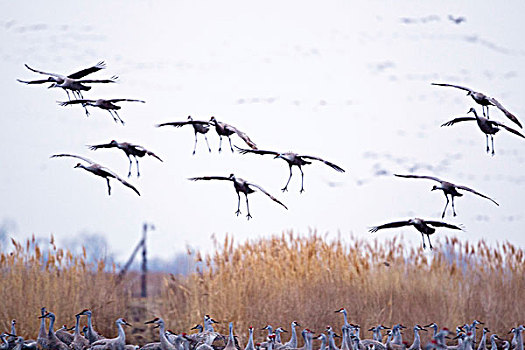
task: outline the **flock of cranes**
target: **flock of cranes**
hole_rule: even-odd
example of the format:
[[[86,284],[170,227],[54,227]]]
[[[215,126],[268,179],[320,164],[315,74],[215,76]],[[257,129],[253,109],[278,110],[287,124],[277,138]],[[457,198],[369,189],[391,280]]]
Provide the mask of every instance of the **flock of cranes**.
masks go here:
[[[467,91],[467,96],[471,96],[476,103],[482,106],[483,116],[479,116],[474,108],[470,108],[467,113],[473,113],[475,117],[459,117],[444,123],[440,126],[450,126],[463,121],[476,121],[480,129],[486,135],[487,153],[490,151],[488,138],[490,134],[492,145],[492,156],[495,156],[493,136],[500,130],[503,129],[521,137],[525,138],[520,132],[497,121],[489,119],[489,106],[495,106],[504,113],[507,118],[522,128],[520,121],[499,102],[494,98],[473,90],[469,88],[457,85],[438,83],[432,83],[432,85],[440,86],[451,87]],[[419,218],[412,218],[412,219],[387,223],[382,225],[371,227],[369,232],[376,232],[381,229],[394,228],[405,226],[414,226],[422,235],[423,248],[427,247],[424,240],[426,234],[428,240],[430,249],[432,249],[432,245],[430,239],[430,235],[436,231],[435,227],[443,227],[455,230],[464,230],[461,226],[433,220],[427,220]],[[442,190],[446,198],[446,203],[441,218],[445,217],[447,206],[451,201],[453,215],[456,216],[454,204],[454,197],[460,197],[464,195],[457,190],[467,191],[492,201],[495,205],[500,206],[495,200],[466,186],[458,185],[448,181],[445,181],[433,176],[423,175],[409,175],[393,174],[397,177],[427,179],[441,183],[432,187],[432,191],[437,190]]]
[[[221,152],[223,136],[228,138],[231,153],[235,152],[231,139],[235,134],[250,148],[242,148],[235,146],[240,154],[249,154],[268,155],[287,161],[289,168],[289,177],[282,191],[287,191],[292,175],[292,169],[295,165],[301,173],[301,184],[300,193],[304,192],[304,175],[302,167],[316,161],[321,162],[339,172],[346,172],[343,168],[333,163],[318,157],[290,152],[282,152],[259,149],[248,135],[234,126],[218,120],[213,116],[208,120],[194,120],[190,115],[187,120],[161,123],[156,125],[158,127],[171,126],[179,128],[189,124],[193,127],[195,135],[193,154],[196,153],[198,134],[203,134],[210,153],[211,149],[206,135],[213,126],[219,138],[219,153]],[[89,117],[88,107],[96,107],[107,110],[116,123],[125,124],[117,112],[121,107],[115,103],[122,102],[145,102],[137,99],[85,99],[82,93],[91,89],[89,84],[106,83],[114,83],[119,78],[115,75],[109,79],[85,79],[86,76],[106,68],[104,61],[66,76],[59,74],[44,72],[25,65],[32,72],[47,76],[47,79],[31,80],[18,80],[19,82],[32,85],[37,84],[51,83],[50,88],[62,88],[67,94],[69,101],[58,103],[63,106],[82,105]],[[474,117],[467,116],[456,118],[445,123],[441,126],[450,126],[463,121],[476,121],[480,129],[486,135],[487,151],[490,152],[489,135],[492,143],[492,155],[495,154],[493,137],[501,128],[525,139],[522,133],[499,122],[489,118],[489,106],[495,106],[509,119],[521,128],[521,122],[496,99],[466,87],[450,84],[432,83],[432,85],[457,88],[465,91],[478,104],[482,106],[483,116],[479,116],[473,107],[467,113],[473,113]],[[238,206],[235,214],[240,215],[241,192],[246,196],[247,220],[252,217],[249,208],[248,195],[258,190],[287,210],[287,206],[259,185],[231,174],[227,176],[212,176],[190,177],[191,181],[212,180],[231,181],[238,196]],[[410,174],[406,175],[394,174],[399,177],[427,179],[439,182],[431,190],[442,190],[447,200],[441,219],[445,217],[447,207],[450,201],[454,217],[456,214],[453,198],[463,196],[458,190],[467,191],[492,201],[495,205],[499,205],[495,200],[466,186],[456,185],[433,176]],[[463,227],[440,221],[412,218],[412,219],[393,222],[369,228],[372,233],[382,229],[413,225],[422,235],[424,249],[426,246],[424,236],[426,235],[431,249],[430,235],[435,232],[435,227],[443,227],[460,231]],[[51,155],[51,158],[69,157],[82,160],[74,166],[106,179],[109,194],[111,194],[110,179],[115,179],[141,196],[137,188],[111,170],[83,156],[66,153]],[[110,143],[88,146],[92,150],[107,148],[117,148],[123,150],[129,161],[128,178],[131,177],[132,157],[135,161],[137,169],[137,178],[140,174],[138,158],[150,156],[162,162],[161,157],[141,146],[127,142],[118,142],[113,139]],[[75,99],[71,100],[70,91]]]
[[[423,326],[416,324],[413,328],[413,343],[403,341],[402,330],[408,328],[399,323],[388,328],[381,324],[367,330],[373,333],[372,339],[362,339],[360,325],[348,323],[347,310],[342,308],[334,312],[343,314],[345,320],[339,336],[330,326],[326,326],[325,332],[315,332],[306,327],[302,332],[303,346],[299,347],[297,328],[302,326],[296,321],[290,323],[290,339],[285,343],[280,335],[289,331],[281,327],[275,329],[269,324],[260,330],[268,333],[263,342],[254,342],[254,327],[248,327],[248,340],[243,350],[314,350],[314,340],[320,340],[320,345],[315,349],[324,350],[423,350],[437,349],[442,350],[487,350],[487,336],[490,330],[484,327],[478,341],[476,331],[483,322],[475,320],[470,324],[456,326],[454,338],[449,328],[440,329],[436,322]],[[121,317],[115,321],[118,334],[116,338],[105,338],[94,330],[91,310],[86,309],[75,315],[76,319],[75,327],[68,329],[65,325],[54,332],[55,315],[42,307],[40,318],[40,327],[37,340],[25,340],[16,334],[16,320],[11,321],[11,331],[0,334],[0,350],[165,350],[241,350],[242,348],[233,331],[233,322],[230,322],[228,336],[215,331],[213,324],[220,323],[205,314],[203,325],[197,325],[191,329],[199,331],[193,334],[177,333],[167,329],[165,321],[158,317],[143,323],[159,329],[159,341],[145,344],[141,346],[126,344],[126,334],[124,326],[133,326]],[[507,332],[514,335],[510,342],[495,334],[490,335],[490,350],[523,350],[522,332],[525,328],[522,324]],[[432,329],[433,333],[428,343],[423,348],[419,331],[427,332],[427,328]],[[87,325],[81,328],[80,318],[87,315]],[[387,330],[388,335],[385,341],[381,330]],[[340,345],[336,345],[336,338],[341,338]],[[49,326],[47,329],[45,319],[49,319]],[[450,345],[454,340],[456,344]]]

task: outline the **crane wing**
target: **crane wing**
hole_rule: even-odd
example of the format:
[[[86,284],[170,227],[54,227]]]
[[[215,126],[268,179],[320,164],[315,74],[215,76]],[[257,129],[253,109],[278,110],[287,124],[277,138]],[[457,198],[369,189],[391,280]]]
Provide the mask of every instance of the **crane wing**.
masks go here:
[[[440,86],[452,87],[460,89],[466,91],[470,91],[468,92],[474,93],[475,91],[469,88],[457,85],[442,83],[431,83],[431,85]]]
[[[404,226],[413,225],[408,221],[410,220],[405,220],[407,221],[403,221],[393,222],[389,223],[378,226],[371,227],[369,230],[369,232],[376,232],[379,230],[389,228],[395,228]]]
[[[496,201],[491,198],[480,193],[468,187],[464,186],[456,186],[456,188],[464,190],[472,193],[482,197],[488,199],[494,203],[495,204],[499,206],[499,205]]]
[[[230,130],[236,133],[249,147],[253,149],[257,149],[257,147],[255,143],[251,140],[247,134],[230,125],[226,125],[225,128]]]
[[[95,65],[91,67],[83,69],[72,74],[68,75],[68,78],[75,79],[79,79],[84,77],[90,74],[106,68],[105,62],[104,61],[100,61]]]
[[[157,159],[162,162],[164,161],[161,158],[151,151],[148,150],[141,146],[137,146],[139,145],[135,146],[133,147],[135,147],[142,150],[143,151],[149,156],[151,156]]]
[[[42,74],[44,75],[53,76],[61,79],[65,79],[66,78],[62,75],[54,73],[49,73],[37,70],[32,68],[26,64],[25,63],[25,67],[30,70],[36,73]]]
[[[423,175],[405,175],[395,174],[393,175],[397,177],[408,178],[415,178],[428,179],[436,181],[441,183],[442,181],[442,180],[436,177]]]
[[[507,117],[508,118],[515,123],[521,128],[522,128],[522,126],[518,119],[510,112],[501,105],[495,98],[491,97],[488,97],[489,101],[493,104],[504,113]]]
[[[273,155],[277,155],[281,154],[279,152],[262,150],[256,149],[244,149],[239,147],[235,145],[235,146],[241,154],[252,153],[262,155],[269,154]]]
[[[111,148],[116,147],[116,145],[109,143],[105,143],[107,144],[92,145],[88,145],[88,148],[91,150],[96,150],[100,148]]]
[[[525,138],[525,136],[518,131],[505,125],[504,124],[497,121],[491,120],[488,121],[488,122],[494,125],[496,125],[503,128],[508,131],[514,134],[523,138]]]
[[[26,81],[18,79],[17,80],[18,82],[26,84],[36,84],[51,83],[52,81],[46,79],[44,80],[40,80]]]
[[[109,169],[105,167],[102,168],[109,173],[116,179],[124,185],[129,188],[133,190],[137,195],[141,196],[139,191],[132,185],[128,182]]]
[[[329,166],[335,170],[339,172],[345,172],[345,170],[335,164],[317,157],[304,155],[300,155],[299,158],[311,159],[315,160],[320,161]]]
[[[78,99],[76,100],[72,100],[63,102],[59,101],[56,102],[61,106],[65,106],[69,105],[78,104],[95,103],[96,101],[94,100],[82,99]]]
[[[109,79],[77,79],[76,82],[81,83],[114,83],[118,80],[118,76],[113,76]]]
[[[157,123],[156,127],[168,126],[181,127],[185,125],[193,125],[197,124],[204,125],[209,125],[209,122],[207,121],[199,121],[193,120],[191,121],[187,121],[173,122],[169,122],[158,124]]]
[[[90,164],[98,164],[93,161],[87,158],[81,156],[69,154],[56,154],[51,156],[50,157],[50,158],[63,157],[71,157],[75,158],[80,159]]]
[[[449,121],[442,124],[441,127],[446,126],[451,126],[459,122],[465,121],[476,120],[476,118],[474,117],[460,117]]]
[[[282,206],[286,209],[288,210],[288,208],[281,202],[276,198],[274,197],[266,191],[261,187],[260,186],[253,183],[251,183],[247,182],[247,185],[255,187],[265,194],[271,199]]]
[[[233,180],[228,177],[218,176],[205,176],[203,177],[196,177],[190,178],[188,179],[192,181],[203,180],[226,180],[230,181]]]
[[[429,221],[425,220],[424,222],[435,227],[444,227],[452,229],[460,230],[464,230],[460,227],[452,224],[445,223],[440,221]]]
[[[125,101],[130,102],[139,102],[144,103],[146,102],[142,100],[132,99],[112,99],[108,100],[105,100],[112,103]]]

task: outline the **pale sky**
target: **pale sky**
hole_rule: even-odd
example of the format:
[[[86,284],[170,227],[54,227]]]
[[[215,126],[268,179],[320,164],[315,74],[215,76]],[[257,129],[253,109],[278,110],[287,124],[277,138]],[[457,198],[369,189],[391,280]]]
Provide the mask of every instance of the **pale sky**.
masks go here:
[[[522,226],[525,218],[522,199],[525,194],[525,140],[502,130],[495,138],[496,157],[485,154],[485,137],[473,122],[441,129],[441,124],[478,106],[460,90],[430,86],[431,82],[449,82],[467,86],[493,96],[525,123],[525,107],[521,90],[525,83],[525,48],[522,40],[524,1],[489,2],[351,1],[266,1],[257,3],[228,1],[51,1],[47,2],[3,1],[0,24],[3,111],[0,141],[2,145],[0,181],[0,219],[16,221],[15,239],[53,234],[58,240],[87,231],[104,234],[120,260],[128,256],[139,238],[143,221],[153,222],[157,228],[149,240],[151,254],[165,258],[190,246],[209,250],[213,233],[221,240],[228,232],[238,241],[294,230],[305,235],[312,230],[348,240],[349,236],[387,238],[400,233],[417,247],[421,244],[419,233],[410,227],[369,234],[368,227],[415,217],[439,219],[446,200],[441,192],[431,192],[432,181],[396,179],[391,173],[430,174],[475,189],[499,202],[501,207],[469,193],[456,201],[457,218],[448,211],[445,221],[466,226],[465,234],[440,229],[435,237],[454,236],[474,241],[485,238],[492,242],[507,240],[523,247],[525,243]],[[300,173],[296,167],[287,193],[280,192],[289,175],[287,163],[268,156],[231,154],[225,138],[221,155],[217,153],[219,138],[212,129],[207,135],[213,152],[208,154],[204,139],[200,137],[196,156],[192,156],[194,137],[192,127],[155,129],[157,123],[187,119],[188,115],[205,120],[213,116],[246,132],[259,148],[319,156],[347,169],[341,174],[321,163],[305,166],[305,192],[299,195]],[[118,84],[94,87],[83,95],[87,98],[133,98],[146,100],[145,104],[123,103],[119,113],[127,125],[116,125],[106,111],[93,108],[88,119],[80,106],[62,107],[55,102],[68,99],[62,90],[19,84],[16,79],[40,79],[23,64],[47,71],[69,74],[104,59],[108,68],[89,76],[95,78],[120,77]],[[140,159],[142,177],[128,180],[141,191],[141,197],[114,181],[108,198],[105,180],[74,167],[75,159],[48,159],[54,153],[71,153],[88,157],[126,177],[129,162],[122,151],[114,149],[91,151],[85,146],[114,140],[138,143],[162,157],[164,164],[152,158]],[[231,182],[188,182],[187,177],[232,174],[258,184],[287,205],[288,211],[257,192],[249,196],[253,219],[247,222],[245,203],[241,196],[241,216],[235,216],[237,197]],[[511,124],[497,109],[490,109],[492,118]],[[465,16],[466,22],[456,25],[447,16]],[[244,148],[242,141],[234,136],[232,142]]]

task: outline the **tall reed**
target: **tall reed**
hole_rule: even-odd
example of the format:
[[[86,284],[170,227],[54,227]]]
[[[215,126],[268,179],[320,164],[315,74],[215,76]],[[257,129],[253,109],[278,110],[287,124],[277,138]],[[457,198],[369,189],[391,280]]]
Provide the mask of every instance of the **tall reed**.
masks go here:
[[[102,260],[91,263],[87,263],[85,252],[79,256],[73,256],[69,251],[57,248],[52,236],[48,249],[42,249],[33,238],[24,244],[12,240],[13,250],[9,253],[0,254],[0,279],[2,286],[0,290],[0,299],[2,303],[0,310],[0,329],[9,330],[10,319],[16,319],[18,333],[26,338],[36,336],[39,325],[40,308],[45,307],[56,315],[58,328],[63,324],[74,325],[75,319],[74,315],[86,308],[93,309],[94,321],[98,329],[109,335],[115,333],[114,321],[126,310],[129,303],[128,295],[125,289],[115,283],[114,266],[108,268]]]

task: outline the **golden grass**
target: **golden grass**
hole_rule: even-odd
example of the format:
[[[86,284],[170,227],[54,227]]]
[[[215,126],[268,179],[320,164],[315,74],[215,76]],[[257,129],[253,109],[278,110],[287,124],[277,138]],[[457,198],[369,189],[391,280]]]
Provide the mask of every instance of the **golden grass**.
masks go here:
[[[195,255],[200,264],[199,270],[190,276],[156,275],[156,293],[145,300],[131,297],[130,288],[116,286],[114,268],[110,272],[100,261],[98,266],[86,264],[84,256],[75,257],[51,245],[46,260],[38,247],[32,248],[35,242],[28,241],[25,247],[15,242],[14,253],[0,256],[2,288],[0,294],[3,306],[0,310],[0,326],[8,330],[10,318],[16,318],[24,335],[37,336],[39,307],[45,306],[56,314],[58,324],[74,322],[74,314],[85,308],[93,309],[97,329],[108,336],[116,334],[114,320],[119,317],[133,318],[138,332],[147,332],[139,338],[128,331],[129,340],[141,343],[156,339],[156,331],[146,330],[142,322],[154,316],[163,317],[171,330],[182,332],[201,322],[204,314],[209,314],[222,323],[217,328],[225,333],[228,321],[234,321],[236,332],[244,339],[249,325],[262,329],[267,323],[288,328],[291,321],[296,320],[303,326],[319,332],[329,323],[338,329],[342,323],[342,315],[332,312],[342,307],[348,309],[350,321],[363,327],[362,337],[367,338],[366,328],[379,323],[387,324],[402,323],[408,326],[433,322],[450,328],[477,319],[483,320],[492,331],[504,336],[510,328],[523,321],[521,313],[525,308],[525,298],[520,294],[525,288],[525,259],[523,250],[509,243],[499,244],[492,247],[481,241],[474,245],[460,242],[454,239],[436,243],[434,253],[426,256],[420,248],[410,248],[400,239],[367,241],[351,238],[348,244],[339,239],[329,241],[315,234],[300,236],[289,233],[272,238],[253,240],[237,245],[229,236],[209,255]],[[261,340],[264,331],[255,335]],[[411,340],[410,330],[406,336]]]
[[[199,272],[186,279],[171,277],[165,281],[158,313],[177,329],[184,329],[201,320],[202,315],[208,313],[224,322],[234,321],[238,332],[245,336],[248,325],[261,328],[268,324],[288,327],[291,321],[296,320],[303,326],[320,332],[328,325],[341,326],[343,315],[332,312],[344,306],[348,310],[350,322],[357,323],[365,330],[379,323],[387,324],[402,323],[410,327],[417,323],[424,324],[434,322],[452,329],[474,319],[484,320],[491,331],[506,334],[510,328],[523,321],[520,311],[525,310],[525,298],[519,294],[525,289],[525,262],[523,250],[507,243],[492,248],[482,241],[475,245],[447,239],[443,244],[437,243],[433,255],[424,255],[420,247],[410,249],[399,239],[369,242],[352,238],[350,244],[345,244],[339,239],[330,242],[315,234],[303,238],[290,233],[268,239],[256,240],[237,245],[228,237],[214,253],[202,258],[204,266]]]
[[[23,245],[13,240],[13,249],[11,253],[0,255],[0,278],[2,286],[0,290],[0,299],[2,303],[0,310],[0,326],[2,330],[10,330],[10,319],[17,319],[17,331],[22,337],[35,339],[40,323],[40,308],[44,306],[56,315],[58,327],[67,322],[68,326],[74,325],[75,319],[74,315],[86,308],[92,308],[99,329],[111,334],[115,333],[114,328],[114,321],[120,316],[121,310],[125,310],[129,300],[123,288],[115,285],[115,276],[113,266],[109,273],[103,261],[90,264],[86,262],[85,250],[83,255],[74,256],[69,252],[56,247],[52,236],[49,249],[43,250],[37,245],[34,237]]]

